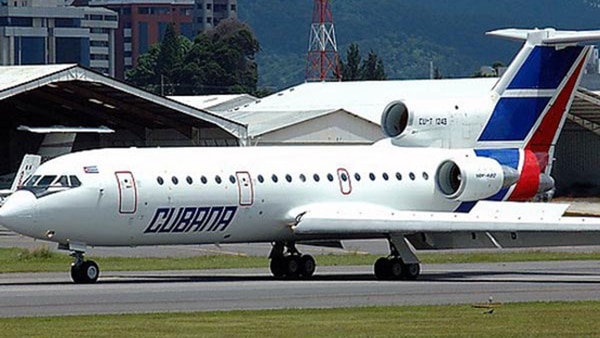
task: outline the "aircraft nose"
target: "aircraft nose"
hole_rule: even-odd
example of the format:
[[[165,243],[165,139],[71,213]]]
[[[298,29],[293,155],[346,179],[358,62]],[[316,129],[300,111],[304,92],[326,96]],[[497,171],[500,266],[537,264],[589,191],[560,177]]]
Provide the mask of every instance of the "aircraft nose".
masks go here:
[[[2,207],[0,207],[0,224],[13,231],[23,234],[30,234],[36,223],[37,207],[37,200],[33,193],[22,190],[14,193],[10,196]]]

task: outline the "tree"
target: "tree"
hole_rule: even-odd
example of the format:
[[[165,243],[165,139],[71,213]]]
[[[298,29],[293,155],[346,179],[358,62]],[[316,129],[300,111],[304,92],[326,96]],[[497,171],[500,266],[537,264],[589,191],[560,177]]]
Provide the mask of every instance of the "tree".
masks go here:
[[[151,49],[150,53],[142,55],[138,60],[138,65],[128,73],[128,80],[137,85],[157,93],[167,93],[173,95],[241,93],[255,93],[258,79],[258,70],[254,55],[260,50],[258,41],[248,26],[234,19],[227,19],[220,22],[218,26],[211,30],[206,31],[197,36],[193,43],[178,33],[173,25],[168,26],[163,40],[159,46]]]
[[[361,58],[359,47],[357,43],[351,43],[347,50],[346,55],[346,62],[341,61],[342,77],[343,81],[354,81],[361,80],[362,76],[360,67],[361,67],[362,56]]]
[[[383,63],[381,59],[377,55],[374,51],[371,50],[368,55],[367,59],[363,61],[361,68],[362,78],[364,80],[385,80],[386,76]]]
[[[358,44],[352,43],[348,48],[346,54],[346,61],[341,61],[342,77],[342,81],[354,81],[377,80],[385,80],[387,77],[385,73],[383,62],[372,49],[369,53],[367,59],[363,60],[361,56]]]

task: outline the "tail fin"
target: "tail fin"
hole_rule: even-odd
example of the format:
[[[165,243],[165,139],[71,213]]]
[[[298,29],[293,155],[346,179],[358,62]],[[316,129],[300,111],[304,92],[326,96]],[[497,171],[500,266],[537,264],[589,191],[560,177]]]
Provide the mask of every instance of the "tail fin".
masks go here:
[[[478,148],[517,148],[531,150],[538,158],[541,168],[546,168],[548,161],[565,120],[592,47],[578,45],[582,43],[600,40],[600,31],[579,32],[575,31],[558,31],[553,29],[535,30],[505,29],[486,33],[489,35],[524,41],[525,43],[521,50],[492,90],[492,95],[496,101],[495,107],[478,139]]]
[[[21,186],[24,182],[39,166],[41,162],[41,156],[38,155],[26,154],[23,159],[19,168],[16,174],[10,189],[11,193],[17,190],[17,188]]]

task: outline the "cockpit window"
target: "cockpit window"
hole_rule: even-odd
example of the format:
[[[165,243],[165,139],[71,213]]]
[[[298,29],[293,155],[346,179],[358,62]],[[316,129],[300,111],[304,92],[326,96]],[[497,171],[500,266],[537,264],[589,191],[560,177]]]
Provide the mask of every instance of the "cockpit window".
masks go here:
[[[77,187],[81,186],[81,181],[74,175],[69,176],[70,179],[71,187]]]
[[[39,180],[41,176],[39,175],[35,175],[28,178],[23,185],[24,186],[31,186],[35,185],[35,183]]]
[[[28,190],[35,194],[38,198],[62,191],[68,190],[72,188],[80,187],[82,184],[76,175],[43,175],[45,176],[35,175],[25,181],[25,184],[19,190]]]
[[[36,185],[37,186],[50,186],[51,183],[55,180],[57,176],[53,175],[46,175],[48,176],[43,176],[42,179],[40,179]]]
[[[68,187],[69,185],[68,179],[66,175],[63,175],[59,177],[53,185],[54,186],[64,187]]]

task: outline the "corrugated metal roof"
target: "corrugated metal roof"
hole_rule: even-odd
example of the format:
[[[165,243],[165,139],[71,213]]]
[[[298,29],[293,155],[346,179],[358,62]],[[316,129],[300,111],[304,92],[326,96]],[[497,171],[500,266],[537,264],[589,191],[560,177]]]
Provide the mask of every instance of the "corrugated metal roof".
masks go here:
[[[74,64],[63,64],[61,65],[41,65],[19,66],[0,66],[0,92],[38,80],[41,78],[78,66]]]
[[[0,100],[26,95],[34,92],[52,102],[63,106],[76,106],[97,118],[127,125],[131,128],[136,128],[142,127],[142,122],[173,127],[186,135],[190,126],[198,126],[202,124],[209,124],[216,125],[244,142],[247,136],[247,129],[245,125],[209,111],[200,109],[160,96],[150,93],[77,65],[68,64],[66,65],[13,66],[0,66]],[[116,111],[119,105],[127,108],[122,111]],[[26,104],[37,104],[29,100]]]
[[[232,95],[209,95],[187,96],[168,96],[168,98],[182,103],[199,109],[209,110],[215,112],[225,111],[231,109],[256,101],[256,97],[246,94],[236,94]]]
[[[280,92],[240,107],[237,111],[242,112],[267,112],[280,113],[287,117],[296,117],[312,112],[334,111],[343,110],[349,112],[374,123],[379,124],[382,111],[390,102],[404,98],[429,100],[438,99],[481,97],[488,93],[496,82],[497,78],[470,79],[426,80],[381,81],[353,82],[321,82],[305,83]],[[247,120],[225,111],[224,115],[235,120],[250,124]],[[431,92],[433,87],[436,92]],[[309,113],[306,118],[311,118]],[[274,119],[272,123],[278,123]]]

